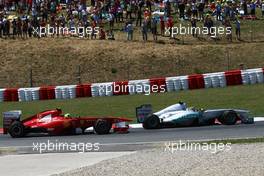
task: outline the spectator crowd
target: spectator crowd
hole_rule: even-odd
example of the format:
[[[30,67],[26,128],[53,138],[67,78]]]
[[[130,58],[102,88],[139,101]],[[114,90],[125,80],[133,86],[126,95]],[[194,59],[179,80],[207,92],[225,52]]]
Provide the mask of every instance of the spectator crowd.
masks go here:
[[[146,41],[149,40],[148,35],[150,32],[154,41],[158,40],[158,36],[164,36],[166,28],[171,28],[178,22],[186,22],[195,28],[201,23],[203,27],[210,28],[218,24],[235,29],[237,39],[240,39],[240,23],[241,17],[246,17],[255,18],[258,8],[264,18],[264,1],[258,0],[219,0],[217,1],[211,0],[135,0],[46,0],[0,0],[0,38],[17,38],[46,37],[49,35],[40,36],[38,30],[48,25],[54,28],[61,30],[68,28],[67,32],[55,33],[51,35],[52,37],[73,36],[72,30],[77,27],[81,27],[84,30],[91,27],[91,32],[81,37],[105,40],[103,39],[115,40],[115,32],[120,31],[126,32],[128,40],[133,40],[133,34],[136,29],[141,31],[142,35],[142,40]],[[232,41],[232,35],[226,37]],[[98,36],[94,30],[98,28]],[[197,34],[193,33],[193,37],[197,37]]]

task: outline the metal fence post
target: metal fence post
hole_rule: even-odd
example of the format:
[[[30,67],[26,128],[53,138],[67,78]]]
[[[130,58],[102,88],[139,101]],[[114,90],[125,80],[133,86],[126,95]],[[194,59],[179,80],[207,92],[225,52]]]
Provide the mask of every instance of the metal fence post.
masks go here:
[[[81,84],[81,66],[80,65],[78,66],[77,79],[79,84]]]
[[[30,68],[30,72],[29,76],[30,82],[30,87],[33,87],[33,72],[32,68]]]

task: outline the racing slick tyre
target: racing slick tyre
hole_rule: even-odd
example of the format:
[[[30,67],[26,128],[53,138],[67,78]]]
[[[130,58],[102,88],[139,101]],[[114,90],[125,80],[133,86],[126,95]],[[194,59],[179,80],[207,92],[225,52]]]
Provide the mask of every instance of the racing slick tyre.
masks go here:
[[[222,115],[222,116],[218,118],[218,121],[223,124],[226,125],[234,125],[236,122],[238,117],[236,112],[232,110],[228,111],[225,111]]]
[[[158,116],[153,114],[149,116],[144,120],[143,124],[143,128],[146,129],[157,129],[161,128],[160,120]]]
[[[8,131],[11,136],[11,137],[16,138],[22,137],[25,136],[25,129],[24,125],[20,122],[18,121],[14,121],[16,122],[13,122],[9,128],[9,129]]]
[[[103,134],[108,134],[110,131],[112,126],[111,122],[107,121],[108,120],[98,119],[95,124],[94,127],[95,132],[100,135]]]

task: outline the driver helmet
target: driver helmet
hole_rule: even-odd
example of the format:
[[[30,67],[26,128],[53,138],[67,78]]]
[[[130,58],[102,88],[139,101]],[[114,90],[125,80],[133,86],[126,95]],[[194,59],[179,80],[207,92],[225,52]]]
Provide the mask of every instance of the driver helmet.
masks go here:
[[[69,118],[71,116],[70,113],[68,113],[64,114],[65,119],[66,118]]]
[[[187,107],[186,103],[185,103],[181,101],[179,101],[179,103],[184,111],[185,110],[187,109]]]

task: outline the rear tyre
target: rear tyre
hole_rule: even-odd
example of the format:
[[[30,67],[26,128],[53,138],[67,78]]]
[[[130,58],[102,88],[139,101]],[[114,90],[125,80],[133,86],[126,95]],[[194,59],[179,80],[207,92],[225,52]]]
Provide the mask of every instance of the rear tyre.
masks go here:
[[[103,134],[108,134],[110,132],[112,125],[112,123],[106,120],[100,119],[98,119],[95,124],[94,127],[95,132],[100,135]]]
[[[86,128],[81,128],[82,130],[82,134],[86,134],[85,133]]]
[[[238,118],[237,113],[235,111],[231,110],[229,111],[225,111],[222,115],[222,116],[218,118],[218,121],[223,124],[226,125],[234,125],[236,122]]]
[[[153,114],[149,116],[144,120],[143,125],[143,127],[146,129],[157,129],[161,128],[160,120],[158,116]]]
[[[25,136],[25,129],[24,125],[20,122],[18,121],[14,121],[16,122],[13,122],[9,128],[9,129],[8,131],[11,136],[11,137],[15,138],[19,138]]]

